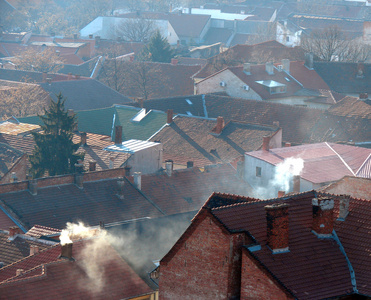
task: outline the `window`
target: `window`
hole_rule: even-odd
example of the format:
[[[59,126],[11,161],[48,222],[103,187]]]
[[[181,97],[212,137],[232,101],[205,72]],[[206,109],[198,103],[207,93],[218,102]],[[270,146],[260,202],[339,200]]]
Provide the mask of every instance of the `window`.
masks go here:
[[[256,167],[256,177],[261,177],[261,167]]]
[[[287,43],[288,42],[289,42],[290,39],[288,35],[286,38]]]

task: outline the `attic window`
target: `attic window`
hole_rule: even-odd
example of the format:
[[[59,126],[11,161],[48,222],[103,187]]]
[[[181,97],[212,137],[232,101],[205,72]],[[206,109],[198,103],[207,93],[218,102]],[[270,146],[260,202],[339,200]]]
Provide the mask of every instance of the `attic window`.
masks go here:
[[[256,83],[260,84],[271,94],[286,93],[286,85],[272,80],[266,80],[262,81],[256,81]]]
[[[131,120],[133,122],[139,122],[145,118],[149,113],[150,111],[146,113],[146,109],[144,108],[140,110]]]
[[[185,99],[186,101],[189,105],[193,105],[193,104],[189,99]]]

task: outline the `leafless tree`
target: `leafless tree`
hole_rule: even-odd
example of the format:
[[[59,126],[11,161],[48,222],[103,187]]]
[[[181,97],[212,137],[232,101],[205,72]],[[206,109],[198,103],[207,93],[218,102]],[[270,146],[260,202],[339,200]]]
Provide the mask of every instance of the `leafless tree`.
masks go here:
[[[56,72],[63,67],[60,65],[63,64],[63,59],[58,55],[53,47],[50,47],[43,50],[39,51],[34,48],[30,48],[27,50],[23,51],[20,55],[16,57],[13,61],[16,65],[18,69],[27,70],[31,70],[41,72]]]
[[[251,45],[268,41],[275,40],[276,38],[276,23],[274,22],[265,22],[263,23],[258,25],[254,34],[249,35],[249,37],[246,43],[247,44]]]
[[[134,19],[124,19],[122,23],[117,27],[116,32],[117,30],[117,36],[121,36],[124,40],[128,41],[139,42],[143,42],[148,41],[157,28],[154,21],[143,17],[139,17]]]
[[[325,61],[345,61],[356,62],[366,59],[371,48],[361,42],[354,39],[350,39],[338,26],[331,26],[321,30],[313,30],[309,36],[302,36],[301,41],[301,47],[308,52],[312,52],[321,59]]]

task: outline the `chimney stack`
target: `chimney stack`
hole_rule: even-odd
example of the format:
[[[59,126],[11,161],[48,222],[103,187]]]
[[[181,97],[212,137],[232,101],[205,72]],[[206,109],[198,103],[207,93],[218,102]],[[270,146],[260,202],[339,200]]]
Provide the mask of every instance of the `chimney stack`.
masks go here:
[[[263,137],[262,150],[265,151],[269,151],[269,148],[270,136],[265,136]]]
[[[74,39],[77,39],[78,38],[78,34],[76,33],[74,33],[73,36]]]
[[[80,162],[76,163],[75,164],[75,183],[76,184],[78,188],[83,189],[83,166],[82,162],[78,161]]]
[[[118,195],[120,199],[124,199],[124,188],[125,182],[123,177],[119,177],[117,182],[118,190]]]
[[[293,193],[300,193],[300,176],[298,175],[294,175],[293,178]]]
[[[173,109],[168,109],[167,112],[167,124],[171,124],[173,121]]]
[[[282,62],[283,70],[287,72],[288,73],[290,73],[290,60],[288,59],[282,59]]]
[[[115,125],[115,143],[116,145],[121,144],[122,144],[122,126],[117,125],[116,127]]]
[[[12,183],[19,181],[18,180],[16,172],[11,172],[10,181]]]
[[[68,73],[67,78],[67,80],[72,80],[73,78],[73,77],[72,73]]]
[[[68,244],[61,245],[61,253],[59,257],[60,258],[71,260],[74,260],[72,256],[72,248],[73,244],[72,243],[68,243]]]
[[[270,75],[274,75],[273,66],[273,62],[268,62],[264,65],[266,65],[266,72]]]
[[[38,253],[39,251],[39,247],[36,245],[31,245],[30,248],[30,256]]]
[[[127,165],[124,167],[125,172],[125,176],[130,176],[131,166]]]
[[[16,226],[13,226],[9,228],[9,238],[14,238],[17,234],[21,234],[21,232],[20,228]]]
[[[166,172],[169,177],[172,175],[173,167],[173,161],[171,160],[169,160],[165,162]]]
[[[141,190],[141,172],[135,172],[134,175],[134,184],[137,189]]]
[[[47,79],[47,72],[44,71],[42,74],[42,82],[44,82],[45,83]]]
[[[364,68],[365,68],[363,63],[362,62],[358,62],[357,67],[357,73],[356,78],[364,78]]]
[[[285,142],[285,147],[291,147],[291,143],[289,142]]]
[[[31,179],[33,180],[29,180],[28,187],[31,194],[32,195],[37,195],[37,179]]]
[[[95,46],[99,46],[101,40],[100,36],[95,36]]]
[[[19,276],[23,274],[24,270],[25,269],[16,269],[16,276]]]
[[[96,171],[96,164],[97,162],[93,160],[91,161],[89,161],[89,171],[91,172]]]
[[[89,34],[89,39],[93,39],[93,34]]]
[[[86,132],[82,132],[80,135],[81,140],[80,141],[81,145],[83,146],[87,146],[87,134]]]
[[[114,157],[110,157],[109,160],[109,169],[113,169],[114,167],[114,161],[115,161]]]
[[[218,116],[217,118],[217,122],[215,127],[212,130],[213,133],[217,135],[221,134],[223,129],[225,126],[224,118],[222,116]]]
[[[192,161],[188,161],[187,164],[187,168],[193,168],[194,164],[194,162]]]
[[[171,64],[173,65],[177,65],[178,63],[178,59],[174,58],[171,58]]]
[[[267,227],[267,243],[270,248],[274,254],[281,253],[289,251],[289,224],[288,209],[289,205],[285,203],[278,203],[274,204],[265,206],[266,213]]]
[[[339,206],[339,212],[338,221],[345,221],[346,218],[349,213],[349,207],[350,197],[347,195],[341,195]]]
[[[359,100],[364,101],[368,100],[368,93],[361,93],[359,96]]]
[[[329,237],[332,235],[333,227],[333,218],[334,200],[326,198],[313,198],[312,201],[313,220],[312,227],[313,232],[319,237]]]
[[[308,69],[313,70],[314,67],[313,62],[313,53],[305,53],[305,62],[304,64]]]
[[[243,66],[243,70],[245,74],[250,75],[251,73],[251,64],[249,63],[244,63]]]
[[[279,192],[278,190],[278,198],[281,198],[285,196],[285,191],[280,190]]]

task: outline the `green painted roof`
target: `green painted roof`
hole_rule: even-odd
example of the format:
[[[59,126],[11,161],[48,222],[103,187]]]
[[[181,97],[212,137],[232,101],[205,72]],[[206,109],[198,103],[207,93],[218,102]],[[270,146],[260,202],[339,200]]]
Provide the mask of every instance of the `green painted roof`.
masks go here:
[[[166,113],[159,111],[149,110],[141,120],[137,122],[131,120],[142,110],[138,108],[130,106],[116,105],[107,108],[79,111],[76,112],[78,123],[78,130],[81,132],[87,132],[111,136],[114,141],[114,126],[121,125],[123,129],[123,141],[132,139],[145,140],[149,139],[152,135],[158,131],[162,126],[166,124],[167,118]],[[36,124],[40,125],[42,120],[37,116],[19,118],[18,120],[23,123]]]

